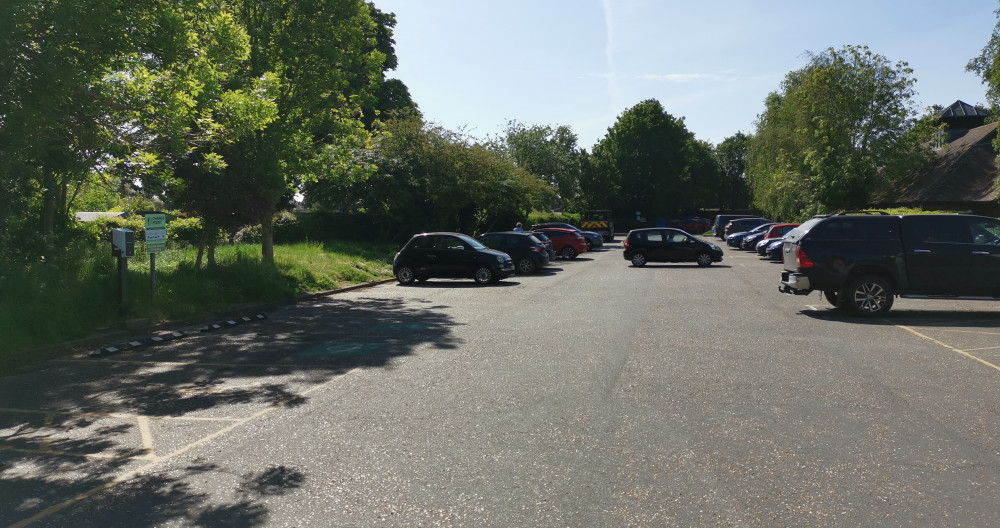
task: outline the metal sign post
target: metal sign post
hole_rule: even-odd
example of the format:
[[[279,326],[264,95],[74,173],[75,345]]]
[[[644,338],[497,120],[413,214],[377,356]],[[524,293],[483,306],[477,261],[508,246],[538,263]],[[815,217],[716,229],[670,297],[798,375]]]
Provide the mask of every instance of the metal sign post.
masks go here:
[[[151,299],[155,303],[157,290],[156,285],[156,253],[164,251],[166,242],[166,214],[160,213],[150,213],[145,215],[145,223],[146,245],[150,258]]]

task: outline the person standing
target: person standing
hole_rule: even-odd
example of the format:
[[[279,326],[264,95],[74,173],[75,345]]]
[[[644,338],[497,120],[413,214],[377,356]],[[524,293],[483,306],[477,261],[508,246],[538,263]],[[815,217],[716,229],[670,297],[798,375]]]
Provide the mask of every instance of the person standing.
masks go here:
[[[514,227],[513,231],[518,232],[524,232],[523,227],[521,222],[517,222],[515,227]]]

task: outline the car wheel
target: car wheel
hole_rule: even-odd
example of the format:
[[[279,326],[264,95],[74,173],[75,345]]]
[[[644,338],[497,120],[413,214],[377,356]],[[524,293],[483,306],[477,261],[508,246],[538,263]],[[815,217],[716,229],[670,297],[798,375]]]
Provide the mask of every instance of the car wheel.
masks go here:
[[[888,312],[894,302],[894,293],[890,284],[883,278],[874,275],[859,277],[850,283],[843,296],[843,304],[857,314],[866,317],[880,316]]]
[[[405,285],[412,284],[415,279],[415,274],[413,268],[406,266],[402,266],[397,270],[396,275],[397,281],[401,284]]]
[[[523,274],[530,274],[536,272],[536,266],[534,260],[528,257],[523,257],[517,261],[517,269],[518,273]]]
[[[561,256],[566,259],[572,259],[576,258],[577,254],[576,250],[572,247],[566,245],[561,252]]]
[[[713,262],[712,257],[709,253],[703,253],[705,252],[697,254],[696,261],[699,266],[704,267],[710,266]]]
[[[637,267],[642,267],[648,262],[644,253],[639,252],[634,254],[631,259],[632,264]]]
[[[474,274],[474,280],[479,284],[487,284],[494,281],[494,274],[492,270],[489,266],[482,266],[477,268]]]

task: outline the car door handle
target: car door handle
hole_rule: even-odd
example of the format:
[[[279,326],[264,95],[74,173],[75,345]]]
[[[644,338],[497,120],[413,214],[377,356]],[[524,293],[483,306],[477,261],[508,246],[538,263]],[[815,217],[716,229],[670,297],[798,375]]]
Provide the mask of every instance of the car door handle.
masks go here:
[[[922,253],[920,254],[927,253],[932,253],[932,251],[924,249],[916,249],[912,252],[915,253]]]
[[[427,257],[430,258],[437,258],[437,255],[435,254],[428,254]]]
[[[990,255],[990,253],[986,251],[973,251],[972,254],[975,255]]]

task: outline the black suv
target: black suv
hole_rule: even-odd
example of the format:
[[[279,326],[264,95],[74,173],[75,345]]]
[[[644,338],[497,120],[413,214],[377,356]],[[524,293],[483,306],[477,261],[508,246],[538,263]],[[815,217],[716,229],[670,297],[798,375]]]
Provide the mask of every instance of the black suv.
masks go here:
[[[643,266],[648,262],[695,262],[701,267],[709,266],[714,262],[721,262],[724,253],[717,245],[703,241],[679,229],[667,228],[644,228],[630,231],[624,242],[624,258],[631,261],[633,265],[639,267]]]
[[[492,232],[480,235],[476,238],[486,246],[508,254],[515,263],[516,272],[520,274],[529,274],[534,273],[549,263],[549,255],[544,244],[531,232]]]
[[[507,277],[515,270],[511,257],[505,253],[488,248],[474,239],[463,234],[442,232],[443,233],[424,233],[413,236],[395,256],[393,264],[393,273],[400,284],[410,284],[415,280],[424,281],[430,278],[473,278],[477,283],[484,284],[498,281]]]
[[[814,218],[787,233],[783,247],[783,268],[779,290],[785,293],[801,295],[820,290],[833,306],[847,308],[860,315],[871,316],[884,314],[891,308],[895,296],[925,298],[963,298],[1000,300],[1000,219],[969,215],[891,215],[883,214],[840,214]]]

